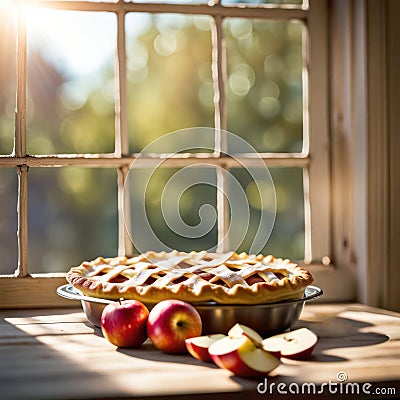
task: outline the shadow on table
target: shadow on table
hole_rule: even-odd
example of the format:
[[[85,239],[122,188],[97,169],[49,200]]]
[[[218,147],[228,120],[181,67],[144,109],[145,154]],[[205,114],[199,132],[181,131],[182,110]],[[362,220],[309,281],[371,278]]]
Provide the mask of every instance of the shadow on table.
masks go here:
[[[61,334],[47,327],[53,323],[40,321],[27,323],[20,317],[15,318],[11,315],[6,318],[0,318],[0,399],[25,399],[36,400],[49,399],[53,400],[71,398],[77,399],[89,393],[99,399],[114,394],[112,383],[106,374],[94,371],[69,357],[63,352],[50,345],[45,340]],[[63,338],[71,338],[69,344],[73,347],[72,333],[64,333]],[[52,311],[43,311],[41,315],[51,315]],[[117,393],[122,396],[126,394],[122,388]],[[59,325],[64,322],[54,322]],[[86,335],[92,335],[89,331]],[[69,314],[70,310],[64,313]]]
[[[214,369],[218,368],[214,363],[210,362],[204,362],[196,359],[188,354],[168,354],[164,353],[157,349],[147,340],[140,348],[118,348],[117,351],[124,354],[135,358],[139,358],[151,361],[185,364],[188,365],[197,365]]]
[[[375,326],[368,322],[361,321],[338,316],[332,316],[327,319],[322,321],[299,321],[294,328],[306,327],[316,333],[319,338],[317,345],[310,360],[316,362],[338,362],[348,360],[344,357],[326,353],[332,349],[347,348],[376,345],[385,342],[390,338],[386,335],[375,332],[364,332],[363,329]]]

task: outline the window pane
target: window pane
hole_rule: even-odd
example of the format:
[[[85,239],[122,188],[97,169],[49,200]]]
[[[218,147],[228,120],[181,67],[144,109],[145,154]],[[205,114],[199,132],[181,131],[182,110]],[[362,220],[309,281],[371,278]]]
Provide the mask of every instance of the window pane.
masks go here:
[[[10,11],[0,8],[0,154],[10,154],[13,148],[14,126],[14,121],[16,90],[16,35],[14,15]]]
[[[157,3],[176,4],[203,4],[208,3],[208,0],[133,0],[124,0],[125,2],[146,3]]]
[[[32,8],[28,15],[27,29],[28,35],[27,80],[27,145],[28,153],[35,154],[66,153],[91,153],[114,152],[114,56],[116,40],[116,16],[112,13],[61,11]]]
[[[276,204],[276,219],[271,236],[261,252],[265,254],[271,254],[276,257],[289,258],[295,260],[304,260],[304,206],[302,168],[269,168],[275,186]],[[246,194],[250,210],[250,222],[247,234],[238,250],[248,252],[253,242],[257,229],[268,232],[268,226],[259,225],[263,206],[265,212],[270,213],[274,210],[274,189],[270,184],[258,180],[259,171],[253,169],[233,168],[230,171],[233,177],[237,179]],[[240,240],[237,236],[241,229],[231,229],[232,233],[230,237],[231,243]],[[247,220],[236,219],[231,222],[240,227],[247,224]],[[230,193],[232,199],[234,199],[234,193]]]
[[[285,4],[294,5],[301,5],[303,4],[303,0],[223,0],[220,2],[224,5],[236,5],[241,3],[244,4],[268,4],[287,5]]]
[[[87,0],[85,1],[94,2],[99,2],[112,3],[116,3],[119,1],[117,0]],[[76,0],[65,0],[68,1],[78,1]],[[64,1],[62,0],[55,0],[58,1]],[[48,0],[50,1],[52,0]]]
[[[213,91],[211,69],[211,43],[210,18],[203,16],[188,16],[173,14],[131,14],[126,16],[128,68],[128,91],[129,95],[128,114],[131,151],[138,152],[155,139],[163,135],[183,128],[199,126],[214,126]]]
[[[302,68],[303,64],[302,55],[302,23],[295,21],[274,21],[252,20],[236,18],[227,18],[224,25],[227,49],[227,63],[228,77],[226,90],[227,94],[228,130],[239,135],[249,142],[258,152],[300,152],[302,148],[303,133]]]
[[[69,167],[63,168],[32,168],[29,172],[29,258],[30,272],[65,272],[73,265],[78,265],[84,260],[90,260],[100,256],[116,256],[118,235],[117,220],[117,178],[115,169],[100,169]]]
[[[15,169],[10,169],[0,168],[0,242],[0,252],[1,256],[0,269],[0,274],[13,274],[17,266],[17,182],[17,175]]]
[[[214,252],[217,241],[216,208],[216,168],[187,167],[178,169],[172,168],[139,168],[131,169],[128,178],[130,185],[132,237],[135,248],[138,253],[149,250],[154,250],[158,251],[172,249],[183,251],[197,251],[210,249]]]

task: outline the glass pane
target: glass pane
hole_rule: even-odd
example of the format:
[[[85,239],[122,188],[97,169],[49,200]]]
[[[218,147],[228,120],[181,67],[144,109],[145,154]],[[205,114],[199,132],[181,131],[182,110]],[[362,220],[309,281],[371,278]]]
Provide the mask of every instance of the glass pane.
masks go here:
[[[203,4],[208,3],[208,0],[133,0],[123,0],[128,3],[130,2],[141,3],[157,3],[176,4]]]
[[[0,168],[0,242],[0,252],[1,256],[0,269],[0,274],[13,274],[17,266],[17,183],[17,175],[15,169],[10,169]]]
[[[227,64],[228,76],[226,90],[227,94],[228,130],[239,135],[249,142],[258,152],[300,152],[302,148],[303,132],[302,68],[303,64],[302,55],[302,23],[295,21],[269,21],[234,18],[227,18],[224,25],[227,49]]]
[[[90,260],[100,256],[117,256],[118,231],[117,206],[117,178],[115,169],[100,169],[69,167],[64,168],[32,168],[29,173],[29,258],[30,272],[66,272],[71,266],[80,264],[84,260]]]
[[[128,111],[131,152],[138,152],[155,139],[163,135],[183,128],[199,126],[214,126],[213,89],[211,70],[211,43],[210,18],[205,16],[188,16],[173,14],[131,14],[126,16],[128,71]]]
[[[36,154],[67,153],[97,153],[114,152],[114,56],[116,41],[116,16],[112,13],[61,11],[32,8],[28,14],[27,28],[28,40],[27,79],[27,153]]]
[[[10,154],[13,149],[14,126],[14,122],[16,90],[16,32],[15,21],[13,13],[9,10],[0,8],[0,154]]]
[[[178,169],[172,168],[139,168],[131,169],[128,178],[130,185],[131,213],[131,237],[137,253],[149,250],[154,250],[158,251],[176,249],[182,251],[194,251],[206,250],[215,251],[217,240],[216,207],[216,168],[187,167]]]
[[[261,252],[265,254],[271,254],[276,257],[289,258],[293,260],[304,260],[304,206],[302,168],[269,168],[274,183],[276,199],[276,220],[270,238],[265,237],[266,244]],[[268,232],[268,227],[264,227],[260,221],[262,211],[273,212],[274,200],[274,187],[262,181],[257,181],[259,171],[253,169],[233,168],[229,172],[238,180],[246,195],[250,210],[249,226],[245,237],[238,250],[248,252],[258,229]],[[236,237],[241,229],[233,229],[230,238],[231,242],[238,242],[241,238]],[[248,220],[234,220],[238,227],[248,224]],[[234,197],[234,192],[229,194]]]
[[[303,0],[223,0],[220,2],[224,5],[236,5],[241,3],[244,4],[265,4],[290,5],[301,5],[303,4]]]

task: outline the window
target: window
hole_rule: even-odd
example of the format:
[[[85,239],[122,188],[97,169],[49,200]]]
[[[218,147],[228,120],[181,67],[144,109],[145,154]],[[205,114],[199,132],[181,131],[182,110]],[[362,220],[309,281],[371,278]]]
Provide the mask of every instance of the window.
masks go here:
[[[7,31],[0,43],[1,86],[0,109],[0,191],[4,206],[0,212],[0,234],[5,252],[0,269],[1,303],[7,306],[55,304],[54,288],[65,281],[62,273],[72,264],[101,255],[129,254],[135,251],[125,228],[123,215],[124,185],[131,164],[148,143],[172,131],[199,126],[215,128],[215,143],[219,154],[191,152],[190,156],[177,154],[160,171],[161,179],[204,158],[236,178],[250,200],[251,219],[255,221],[260,213],[260,200],[254,193],[247,171],[223,155],[229,151],[218,133],[222,130],[231,131],[255,147],[270,170],[275,184],[278,206],[276,225],[265,252],[323,266],[330,264],[330,202],[327,64],[327,13],[325,1],[209,2],[120,2],[43,1],[38,4],[0,8],[0,20],[9,21],[14,14],[16,24],[0,24]],[[191,210],[200,208],[199,197],[205,193],[216,210],[216,226],[197,245],[211,247],[226,233],[230,218],[225,197],[218,194],[228,184],[225,175],[215,173],[215,188],[196,188],[182,203],[182,217],[190,224],[198,223]],[[158,226],[159,234],[183,250],[195,247],[194,242],[169,237],[166,229]],[[238,249],[246,251],[255,235],[250,231]],[[13,64],[10,49],[17,35],[17,63]],[[157,163],[162,155],[141,155],[146,163]],[[236,156],[245,163],[252,160],[252,154],[243,153]],[[12,288],[18,292],[12,299],[3,298]],[[24,293],[35,294],[35,298],[27,300]],[[227,250],[226,244],[217,247],[218,252]],[[8,212],[17,204],[18,213]],[[267,187],[261,196],[269,196]]]

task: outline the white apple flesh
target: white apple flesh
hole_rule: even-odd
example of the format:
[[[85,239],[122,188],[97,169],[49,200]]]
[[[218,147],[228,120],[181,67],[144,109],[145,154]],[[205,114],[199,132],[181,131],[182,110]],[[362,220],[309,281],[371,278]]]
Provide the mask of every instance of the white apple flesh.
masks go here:
[[[224,334],[211,334],[213,335],[200,336],[186,339],[185,341],[186,347],[189,353],[194,357],[202,361],[208,362],[212,361],[208,351],[209,347],[216,341],[226,337]]]
[[[237,338],[243,336],[243,335],[247,337],[257,346],[262,346],[262,342],[263,338],[254,330],[248,326],[237,323],[229,330],[228,335],[229,336],[233,338]]]
[[[264,339],[262,343],[264,349],[277,357],[284,357],[292,359],[305,359],[310,356],[319,338],[310,330],[306,328],[301,328],[296,330]]]
[[[166,300],[155,305],[150,312],[147,324],[147,333],[149,338],[155,347],[166,353],[182,353],[186,352],[185,339],[193,337],[200,336],[202,331],[202,323],[200,315],[196,309],[191,305],[185,302],[177,300]]]
[[[237,338],[226,337],[215,342],[209,347],[209,353],[211,358],[217,366],[228,370],[240,377],[254,377],[265,376],[280,364],[279,360],[261,348],[256,347],[254,343],[249,338],[244,335]]]

